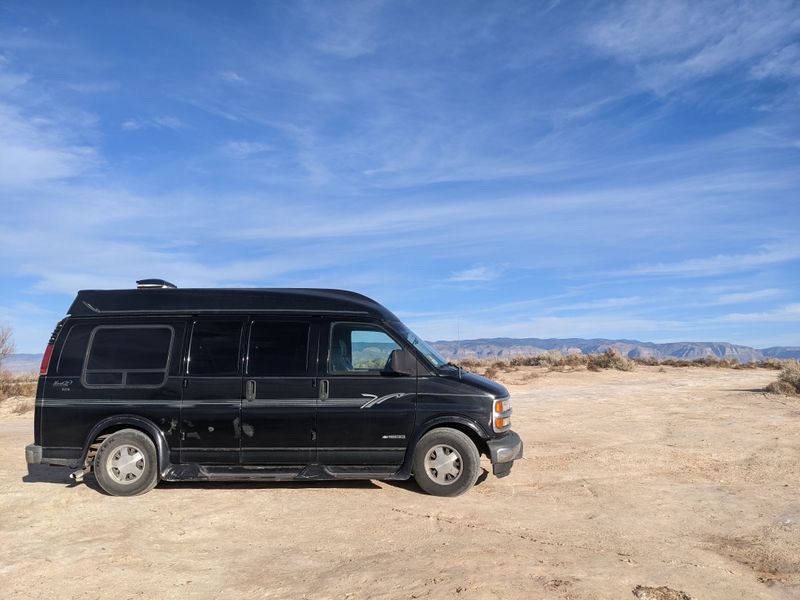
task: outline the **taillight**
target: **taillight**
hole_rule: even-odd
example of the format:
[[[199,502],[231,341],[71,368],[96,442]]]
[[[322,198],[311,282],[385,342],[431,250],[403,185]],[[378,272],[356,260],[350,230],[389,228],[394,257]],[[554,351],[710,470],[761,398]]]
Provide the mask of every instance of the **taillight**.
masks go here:
[[[56,326],[49,340],[42,359],[40,367],[40,375],[47,375],[48,370],[54,347],[57,338],[66,320],[67,319],[62,319]]]
[[[40,368],[40,375],[46,375],[48,371],[49,365],[54,347],[54,343],[49,343],[47,346],[43,356]]]

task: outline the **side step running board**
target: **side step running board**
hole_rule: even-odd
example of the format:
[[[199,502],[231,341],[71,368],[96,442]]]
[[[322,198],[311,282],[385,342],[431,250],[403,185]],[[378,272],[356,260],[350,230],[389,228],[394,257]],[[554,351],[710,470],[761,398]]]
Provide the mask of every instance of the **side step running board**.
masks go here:
[[[171,465],[162,475],[162,479],[166,481],[254,481],[258,480],[267,481],[314,481],[339,480],[398,479],[397,472],[385,470],[378,471],[368,470],[362,467],[354,467],[350,469],[343,467],[328,467],[324,465],[314,464],[303,467],[239,466],[204,465],[188,464],[186,465]]]

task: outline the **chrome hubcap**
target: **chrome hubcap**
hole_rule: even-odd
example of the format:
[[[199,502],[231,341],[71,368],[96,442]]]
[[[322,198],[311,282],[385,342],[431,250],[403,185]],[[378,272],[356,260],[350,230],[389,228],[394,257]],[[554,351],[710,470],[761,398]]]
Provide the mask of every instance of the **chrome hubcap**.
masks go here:
[[[460,454],[451,446],[442,444],[435,446],[429,450],[424,462],[425,469],[432,480],[441,485],[448,485],[453,483],[460,477],[462,470],[462,460]]]
[[[145,457],[143,452],[137,447],[129,445],[123,445],[116,448],[109,456],[106,463],[106,469],[111,478],[117,482],[123,484],[129,484],[137,481],[144,471],[145,467]]]

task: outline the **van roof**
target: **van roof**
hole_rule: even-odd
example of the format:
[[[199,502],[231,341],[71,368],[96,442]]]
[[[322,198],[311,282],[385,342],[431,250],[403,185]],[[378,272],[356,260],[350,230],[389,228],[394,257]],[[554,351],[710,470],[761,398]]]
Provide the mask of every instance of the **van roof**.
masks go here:
[[[107,290],[80,290],[67,313],[74,317],[107,315],[148,314],[248,313],[253,312],[335,314],[350,314],[367,315],[386,320],[398,320],[394,314],[377,302],[356,292],[332,289],[290,288],[215,289],[211,288],[151,289],[139,289]]]

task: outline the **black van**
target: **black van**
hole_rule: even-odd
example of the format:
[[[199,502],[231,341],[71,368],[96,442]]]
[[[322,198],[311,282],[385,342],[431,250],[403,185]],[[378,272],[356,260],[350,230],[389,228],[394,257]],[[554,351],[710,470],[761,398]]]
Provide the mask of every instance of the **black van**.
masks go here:
[[[137,289],[80,291],[50,339],[42,362],[35,405],[34,444],[26,447],[26,462],[68,466],[77,481],[92,469],[99,485],[111,495],[135,495],[149,491],[161,480],[257,480],[406,479],[413,475],[422,489],[434,495],[455,496],[472,488],[479,473],[479,454],[488,455],[498,478],[509,474],[514,460],[522,457],[522,441],[510,428],[511,404],[505,387],[449,364],[384,307],[360,293],[323,289],[180,289],[162,280],[141,280]]]

